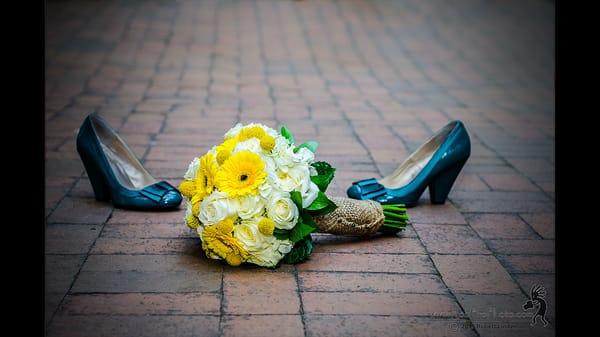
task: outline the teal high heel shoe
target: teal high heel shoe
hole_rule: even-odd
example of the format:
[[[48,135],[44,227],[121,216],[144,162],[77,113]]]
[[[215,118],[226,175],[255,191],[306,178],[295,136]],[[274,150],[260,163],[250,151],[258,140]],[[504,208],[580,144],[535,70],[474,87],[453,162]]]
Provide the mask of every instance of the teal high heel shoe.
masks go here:
[[[149,174],[122,139],[105,121],[95,114],[88,115],[79,130],[77,137],[77,150],[83,163],[92,186],[97,201],[111,201],[116,208],[142,210],[163,210],[175,208],[182,202],[182,196],[176,188],[164,181],[158,181]]]
[[[371,199],[384,204],[404,204],[408,207],[414,207],[417,203],[425,188],[429,187],[430,199],[432,204],[444,204],[454,182],[470,155],[470,138],[462,122],[458,121],[452,121],[442,128],[412,154],[390,175],[378,180],[371,178],[355,182],[347,189],[347,195],[351,198],[363,200]]]

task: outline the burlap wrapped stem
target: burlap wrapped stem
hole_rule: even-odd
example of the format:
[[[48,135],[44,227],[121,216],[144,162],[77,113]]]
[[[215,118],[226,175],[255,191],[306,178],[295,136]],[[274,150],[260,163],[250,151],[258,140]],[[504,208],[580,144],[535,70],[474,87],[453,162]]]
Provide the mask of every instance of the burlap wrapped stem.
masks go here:
[[[348,235],[367,236],[372,235],[378,232],[391,233],[395,233],[403,229],[408,222],[408,218],[405,208],[401,205],[382,205],[377,202],[370,200],[358,200],[342,197],[331,197],[327,197],[336,204],[337,208],[332,212],[322,216],[318,216],[314,218],[316,224],[319,232],[340,235]]]

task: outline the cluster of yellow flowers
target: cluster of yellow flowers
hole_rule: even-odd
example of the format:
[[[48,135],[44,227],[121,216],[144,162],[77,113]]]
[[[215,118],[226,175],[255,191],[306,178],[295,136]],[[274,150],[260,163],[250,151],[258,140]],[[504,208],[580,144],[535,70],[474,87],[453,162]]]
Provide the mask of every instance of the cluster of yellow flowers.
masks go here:
[[[291,199],[290,192],[295,191],[301,194],[303,207],[310,205],[317,197],[319,189],[311,180],[310,176],[318,174],[311,165],[314,161],[314,153],[306,148],[294,149],[294,145],[285,137],[273,129],[261,124],[250,124],[245,126],[238,124],[225,134],[223,142],[210,150],[200,158],[195,158],[190,164],[179,189],[186,198],[187,208],[185,219],[188,226],[197,231],[202,241],[202,247],[209,258],[225,260],[228,264],[236,266],[244,262],[270,267],[274,266],[293,248],[293,241],[277,239],[273,234],[276,228],[290,231],[298,221],[299,209]]]

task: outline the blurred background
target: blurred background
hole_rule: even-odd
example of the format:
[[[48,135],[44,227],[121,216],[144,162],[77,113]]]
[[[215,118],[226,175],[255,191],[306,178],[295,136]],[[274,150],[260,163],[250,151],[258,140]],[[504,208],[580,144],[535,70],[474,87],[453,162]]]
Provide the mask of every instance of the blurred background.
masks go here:
[[[168,265],[116,262],[120,255],[200,254],[193,236],[185,231],[182,211],[164,215],[132,214],[113,209],[111,204],[96,202],[75,147],[75,135],[85,116],[95,111],[107,120],[121,135],[154,177],[178,184],[190,160],[221,140],[223,133],[237,122],[261,122],[273,127],[286,124],[300,141],[319,140],[317,157],[337,167],[336,179],[329,189],[332,195],[344,195],[351,181],[388,174],[433,133],[450,120],[461,119],[471,134],[472,155],[450,196],[450,203],[436,210],[428,206],[411,211],[416,223],[434,223],[440,219],[458,219],[469,239],[481,241],[484,259],[469,260],[471,265],[490,266],[489,257],[515,287],[487,290],[491,294],[507,292],[525,298],[534,279],[543,282],[552,293],[554,274],[554,3],[550,1],[418,0],[290,0],[108,1],[47,1],[46,48],[46,154],[47,278],[46,323],[52,335],[127,335],[136,330],[141,335],[178,335],[222,332],[224,321],[212,319],[226,311],[210,311],[202,320],[181,318],[195,306],[166,310],[177,299],[160,297],[146,310],[118,308],[141,292],[176,293],[182,291],[177,278],[189,271],[212,267],[192,265],[175,275]],[[464,235],[452,236],[445,231],[429,236],[426,228],[410,230],[421,254],[441,253],[470,254],[474,251],[436,249],[428,238],[463,243]],[[301,327],[310,333],[327,330],[302,315]],[[439,281],[448,277],[443,261],[434,261]],[[465,289],[446,282],[442,287],[453,294]],[[98,298],[98,293],[133,294],[123,297]],[[153,272],[172,276],[171,281],[150,278]],[[480,302],[454,298],[464,308]],[[134,272],[145,273],[146,289]],[[152,313],[164,315],[154,320],[143,315]],[[227,327],[235,332],[236,320]],[[368,320],[363,326],[378,325]]]

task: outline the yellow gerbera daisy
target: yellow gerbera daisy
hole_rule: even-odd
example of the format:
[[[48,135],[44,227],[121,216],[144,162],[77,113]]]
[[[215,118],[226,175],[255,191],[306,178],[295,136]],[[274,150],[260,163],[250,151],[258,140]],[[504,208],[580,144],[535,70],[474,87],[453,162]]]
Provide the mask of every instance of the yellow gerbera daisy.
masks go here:
[[[262,127],[258,126],[253,126],[249,127],[246,127],[241,130],[237,137],[240,141],[244,141],[252,138],[256,138],[260,140],[260,139],[266,135],[265,131]]]
[[[201,181],[197,182],[203,186],[207,195],[212,193],[214,187],[215,181],[215,177],[218,167],[215,157],[212,153],[208,152],[204,156],[200,158],[200,168],[199,175],[195,178]]]
[[[249,151],[241,151],[229,157],[218,170],[215,181],[217,188],[221,191],[225,193],[230,197],[238,197],[250,194],[256,194],[259,186],[263,183],[267,175],[265,171],[265,164],[259,155]]]
[[[216,163],[215,157],[212,153],[208,153],[200,158],[200,165],[193,180],[185,180],[179,184],[179,191],[192,202],[193,209],[197,210],[200,202],[213,191],[215,177],[218,166]],[[193,214],[197,216],[197,211]]]

